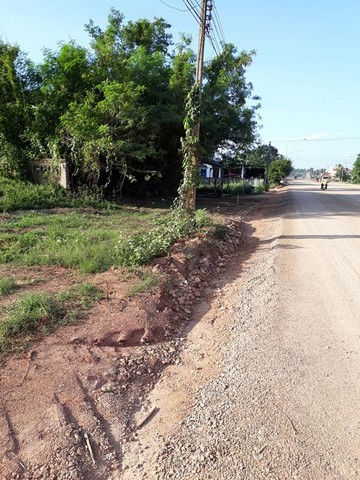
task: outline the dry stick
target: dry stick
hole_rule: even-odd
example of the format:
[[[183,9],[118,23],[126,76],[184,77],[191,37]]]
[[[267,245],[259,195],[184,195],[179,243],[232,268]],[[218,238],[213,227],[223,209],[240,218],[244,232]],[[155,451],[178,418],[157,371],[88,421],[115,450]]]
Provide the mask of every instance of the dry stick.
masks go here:
[[[138,430],[142,428],[159,410],[159,409],[160,408],[156,407],[151,410],[151,411],[145,418],[138,426],[137,428]]]
[[[86,430],[84,430],[83,433],[86,443],[88,449],[92,460],[95,465],[96,463],[93,450],[90,441],[89,436]]]
[[[30,369],[30,367],[31,361],[29,357],[28,362],[28,363],[26,371],[20,383],[20,385],[22,385],[26,379],[27,376]]]
[[[7,454],[8,458],[15,459],[23,469],[24,470],[26,470],[26,467],[25,466],[17,456],[14,452],[8,452]]]

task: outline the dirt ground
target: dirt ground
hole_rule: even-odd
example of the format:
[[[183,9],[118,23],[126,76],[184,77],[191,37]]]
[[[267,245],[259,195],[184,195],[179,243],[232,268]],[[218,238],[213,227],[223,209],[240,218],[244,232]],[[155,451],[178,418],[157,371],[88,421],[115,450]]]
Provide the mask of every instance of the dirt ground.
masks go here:
[[[231,201],[206,200],[206,206],[224,219],[228,228],[217,232],[215,236],[202,235],[174,246],[170,255],[153,263],[150,268],[162,274],[164,280],[161,287],[153,294],[144,294],[129,298],[127,292],[133,279],[124,280],[116,269],[94,276],[93,281],[106,295],[77,325],[58,328],[54,334],[33,342],[25,352],[8,356],[0,362],[0,469],[3,480],[16,479],[84,479],[88,480],[122,478],[129,467],[124,462],[125,447],[136,441],[139,427],[155,418],[159,409],[165,411],[168,405],[176,409],[176,418],[181,419],[188,402],[173,389],[174,404],[161,397],[153,412],[148,396],[164,373],[178,363],[188,334],[201,318],[205,318],[204,342],[208,341],[221,323],[217,320],[219,313],[210,301],[229,281],[229,265],[243,249],[251,235],[250,217],[270,201],[268,197],[253,197],[240,206]],[[14,275],[24,283],[23,292],[36,291],[54,292],[66,288],[79,281],[79,276],[65,269],[52,267],[30,268],[2,267],[1,273]],[[189,388],[195,391],[197,384],[204,382],[214,373],[195,365],[195,380]],[[3,304],[12,300],[12,296],[8,296]]]

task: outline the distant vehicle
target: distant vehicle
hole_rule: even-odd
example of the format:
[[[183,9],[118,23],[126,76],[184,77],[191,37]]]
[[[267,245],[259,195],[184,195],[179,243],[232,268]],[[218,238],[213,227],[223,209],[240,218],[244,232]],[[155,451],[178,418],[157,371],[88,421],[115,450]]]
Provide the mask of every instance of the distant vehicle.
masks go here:
[[[327,190],[328,183],[331,181],[331,176],[326,174],[323,174],[321,178],[321,190]]]

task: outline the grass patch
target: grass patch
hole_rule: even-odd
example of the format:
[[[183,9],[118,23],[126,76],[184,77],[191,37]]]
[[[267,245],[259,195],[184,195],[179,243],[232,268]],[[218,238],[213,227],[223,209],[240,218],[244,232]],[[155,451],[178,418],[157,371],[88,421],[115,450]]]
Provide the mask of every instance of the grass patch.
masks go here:
[[[50,333],[57,326],[72,323],[77,319],[101,297],[101,293],[93,286],[89,284],[83,284],[72,288],[65,292],[55,295],[40,293],[28,294],[22,297],[7,308],[5,314],[0,320],[0,351],[5,352],[23,347],[34,335]]]
[[[0,296],[5,295],[14,291],[15,287],[16,287],[16,283],[14,279],[10,277],[0,277]]]
[[[149,293],[153,292],[156,287],[160,284],[162,280],[162,276],[160,274],[149,271],[142,270],[140,269],[136,269],[135,274],[139,277],[139,281],[128,290],[127,293],[130,296],[135,296],[144,293]]]
[[[102,210],[86,211],[70,209],[47,212],[19,212],[8,216],[0,225],[0,263],[32,266],[39,265],[56,265],[76,269],[82,273],[95,273],[108,270],[112,266],[133,266],[144,265],[154,258],[164,255],[175,241],[210,223],[210,217],[202,210],[198,210],[194,218],[176,211],[170,212],[165,210],[153,209],[121,208],[117,210]]]
[[[143,235],[165,219],[169,213],[165,210],[153,209],[121,208],[117,210],[91,210],[67,209],[59,211],[45,212],[20,212],[9,215],[0,225],[0,263],[6,263],[31,266],[38,265],[56,265],[76,269],[83,273],[94,273],[108,270],[113,265],[127,265],[119,255],[119,242],[126,243],[133,237],[137,235]]]
[[[136,266],[143,265],[155,258],[166,254],[173,243],[178,239],[183,238],[210,222],[210,218],[203,210],[198,210],[193,217],[175,210],[127,207],[91,200],[87,196],[74,200],[67,191],[56,185],[36,185],[15,180],[5,180],[0,178],[0,208],[8,211],[19,209],[3,217],[0,226],[0,263],[25,266],[52,265],[75,269],[86,274],[96,273],[106,271],[113,266]],[[66,208],[75,204],[80,205],[82,201],[86,208]],[[96,209],[88,206],[92,204],[97,204]],[[46,212],[39,208],[47,208]],[[27,211],[20,209],[33,209]]]

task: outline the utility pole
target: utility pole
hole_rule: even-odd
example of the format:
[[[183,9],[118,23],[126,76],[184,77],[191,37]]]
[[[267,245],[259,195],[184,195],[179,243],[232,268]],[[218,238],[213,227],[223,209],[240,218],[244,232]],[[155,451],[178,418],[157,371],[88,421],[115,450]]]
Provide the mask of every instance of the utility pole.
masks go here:
[[[205,42],[205,36],[208,31],[210,26],[212,6],[212,0],[202,0],[201,7],[199,30],[198,49],[197,53],[196,76],[196,82],[199,88],[199,95],[201,98],[201,94],[203,75],[204,54]],[[200,164],[200,151],[199,147],[200,137],[200,113],[197,124],[194,129],[194,135],[198,141],[198,147],[194,153],[191,160],[191,170],[195,171]],[[188,191],[186,201],[186,209],[190,212],[194,212],[196,207],[196,185],[190,185]]]
[[[268,149],[266,155],[266,175],[265,182],[266,188],[268,191],[269,187],[269,169],[271,161],[271,142],[269,142]]]

